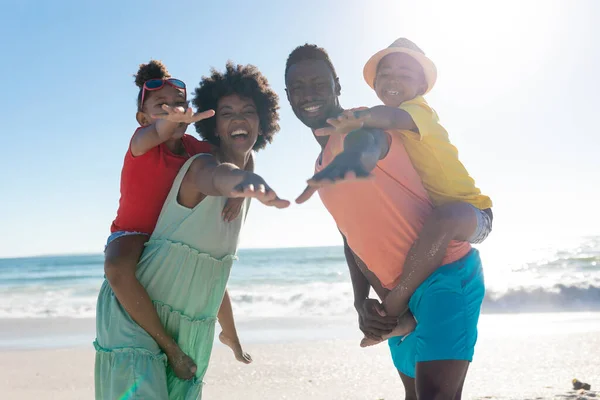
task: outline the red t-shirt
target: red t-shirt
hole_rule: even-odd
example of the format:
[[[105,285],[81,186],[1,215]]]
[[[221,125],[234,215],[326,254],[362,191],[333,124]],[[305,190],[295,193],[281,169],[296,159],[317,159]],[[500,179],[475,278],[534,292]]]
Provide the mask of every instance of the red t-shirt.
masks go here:
[[[133,157],[130,147],[125,156],[121,175],[120,192],[121,193],[117,215],[111,226],[111,232],[124,231],[152,234],[167,196],[180,169],[189,158],[188,156],[181,156],[173,154],[164,143],[153,148],[141,156]],[[191,136],[185,134],[182,139],[186,151],[190,156],[202,153],[210,153],[211,147],[208,142],[202,142]]]

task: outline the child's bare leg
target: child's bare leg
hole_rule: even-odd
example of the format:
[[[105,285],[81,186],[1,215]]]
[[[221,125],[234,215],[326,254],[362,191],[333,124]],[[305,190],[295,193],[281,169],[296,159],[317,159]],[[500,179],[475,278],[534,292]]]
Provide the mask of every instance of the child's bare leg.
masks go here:
[[[177,344],[167,333],[159,318],[155,308],[145,289],[137,279],[135,274],[138,262],[148,237],[144,235],[126,235],[118,238],[109,243],[105,251],[105,264],[104,268],[106,277],[115,295],[123,307],[135,322],[139,325],[152,337],[167,356],[169,363],[177,377],[190,380],[198,369],[192,359],[183,352]]]
[[[477,210],[467,203],[453,203],[436,208],[424,224],[419,236],[410,250],[407,256],[399,283],[386,297],[383,302],[387,315],[403,315],[399,321],[399,327],[392,332],[386,339],[393,336],[403,336],[413,330],[416,325],[412,314],[403,313],[407,310],[410,297],[423,282],[440,267],[451,239],[466,241],[471,237],[477,228]]]
[[[398,315],[407,308],[410,297],[423,282],[440,267],[449,244],[451,240],[466,240],[472,236],[477,227],[477,211],[469,203],[453,203],[436,208],[426,221],[418,238],[408,254],[399,283],[388,295],[384,301],[384,307],[389,315]]]
[[[248,353],[244,352],[240,343],[234,321],[232,307],[228,292],[226,289],[218,314],[218,319],[220,326],[221,324],[222,331],[219,336],[221,342],[231,348],[234,353],[236,359],[241,362],[248,364],[252,362],[252,358]]]

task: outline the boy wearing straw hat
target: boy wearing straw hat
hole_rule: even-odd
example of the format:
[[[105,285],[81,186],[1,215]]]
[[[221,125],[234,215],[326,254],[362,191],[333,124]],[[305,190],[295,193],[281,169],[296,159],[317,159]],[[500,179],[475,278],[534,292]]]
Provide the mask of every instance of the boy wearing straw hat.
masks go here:
[[[435,208],[433,214],[427,219],[419,236],[408,254],[399,283],[387,296],[383,302],[387,315],[400,315],[406,311],[407,319],[411,313],[407,310],[410,297],[421,284],[442,265],[442,260],[450,240],[466,241],[476,244],[484,241],[492,229],[491,200],[480,191],[459,159],[457,150],[451,143],[435,111],[428,105],[423,96],[433,88],[437,77],[436,67],[420,48],[408,39],[399,38],[388,47],[374,54],[365,65],[363,73],[367,83],[375,92],[384,105],[367,108],[359,108],[346,111],[337,118],[327,119],[330,127],[317,130],[315,135],[325,135],[347,133],[362,127],[383,129],[393,134],[401,135],[407,152],[424,185]],[[406,335],[409,324],[403,323],[389,335],[383,338]],[[365,337],[360,345],[368,346],[379,342]]]

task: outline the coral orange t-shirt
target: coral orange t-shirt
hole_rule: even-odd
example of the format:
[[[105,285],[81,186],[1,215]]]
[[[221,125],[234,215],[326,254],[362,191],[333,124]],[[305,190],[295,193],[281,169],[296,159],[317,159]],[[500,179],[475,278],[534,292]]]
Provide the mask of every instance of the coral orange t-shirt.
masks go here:
[[[350,248],[377,277],[385,288],[393,289],[399,281],[407,254],[420,233],[425,219],[433,210],[432,204],[417,172],[413,166],[405,149],[401,138],[397,135],[389,135],[390,149],[385,158],[379,161],[373,172],[374,178],[370,180],[347,182],[320,188],[318,192],[323,203],[334,219],[339,229],[345,237]],[[315,167],[317,172],[326,167],[343,148],[344,135],[331,135]],[[452,241],[448,248],[442,264],[452,263],[465,256],[470,250],[469,243]]]
[[[130,147],[125,155],[121,178],[120,189],[121,193],[117,215],[111,226],[111,232],[124,231],[145,233],[151,235],[154,229],[167,196],[180,169],[191,156],[202,153],[210,153],[211,147],[208,142],[200,141],[190,135],[184,135],[182,139],[187,155],[176,155],[171,152],[164,143],[153,148],[141,156],[133,157]]]

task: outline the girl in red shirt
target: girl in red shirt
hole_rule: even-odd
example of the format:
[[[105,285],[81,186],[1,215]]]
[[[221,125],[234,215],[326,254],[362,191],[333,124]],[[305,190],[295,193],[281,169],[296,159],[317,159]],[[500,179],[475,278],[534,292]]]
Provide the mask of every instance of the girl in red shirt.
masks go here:
[[[137,323],[148,331],[156,332],[153,337],[166,355],[176,375],[182,379],[189,379],[196,371],[195,364],[166,332],[145,289],[136,278],[135,271],[145,243],[153,231],[176,175],[187,159],[196,154],[213,152],[211,145],[185,134],[188,125],[214,116],[213,110],[194,113],[188,105],[185,82],[171,77],[166,68],[160,61],[153,60],[141,65],[134,81],[139,88],[136,118],[140,126],[134,133],[124,160],[120,186],[121,194],[117,216],[112,224],[105,251],[105,274],[119,302]],[[247,364],[252,361],[249,355],[243,351],[235,327],[229,295],[226,290],[218,316],[218,320],[222,328],[220,340],[233,349],[236,359]],[[239,214],[244,198],[231,198],[226,204],[223,212],[225,220],[232,220]]]

